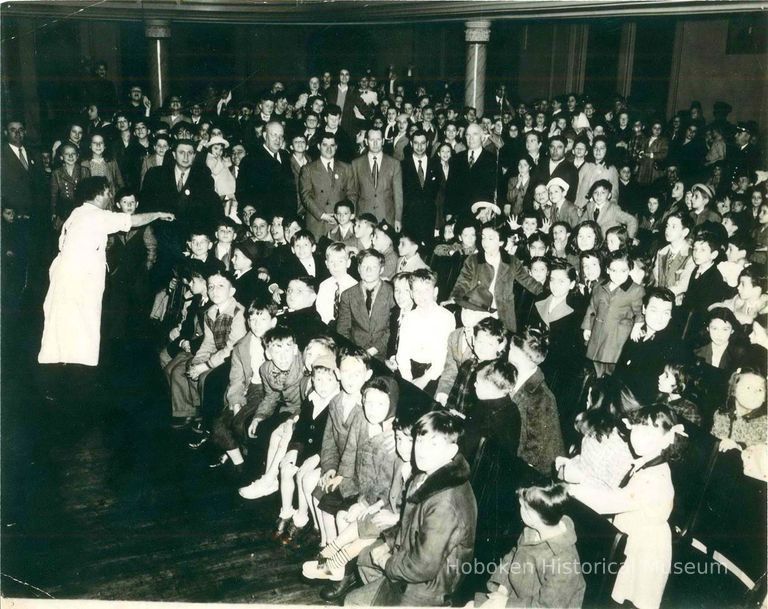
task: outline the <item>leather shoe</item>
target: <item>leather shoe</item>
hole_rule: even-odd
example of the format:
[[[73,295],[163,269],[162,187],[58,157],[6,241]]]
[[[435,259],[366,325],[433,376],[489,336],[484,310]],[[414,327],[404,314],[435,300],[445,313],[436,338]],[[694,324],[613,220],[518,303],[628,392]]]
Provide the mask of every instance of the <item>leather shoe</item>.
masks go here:
[[[276,527],[271,536],[271,539],[276,542],[282,542],[284,538],[295,526],[291,518],[284,519],[279,517],[276,524]]]
[[[209,435],[203,435],[198,439],[188,443],[189,448],[194,449],[192,450],[197,450],[201,448],[209,441],[210,437]]]
[[[344,576],[340,581],[332,583],[322,588],[319,593],[321,599],[329,603],[340,603],[348,593],[358,585],[357,573],[352,573]]]
[[[214,461],[210,462],[208,466],[209,468],[214,469],[219,468],[225,465],[229,459],[226,454],[221,454],[219,458]]]

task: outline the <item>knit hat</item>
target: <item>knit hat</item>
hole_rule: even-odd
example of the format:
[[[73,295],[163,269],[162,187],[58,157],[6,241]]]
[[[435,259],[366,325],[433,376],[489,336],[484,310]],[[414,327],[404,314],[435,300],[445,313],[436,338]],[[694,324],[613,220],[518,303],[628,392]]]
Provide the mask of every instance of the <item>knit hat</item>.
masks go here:
[[[547,184],[547,189],[553,186],[556,186],[560,188],[564,191],[564,194],[568,192],[569,186],[566,181],[559,177],[555,177],[550,180]]]

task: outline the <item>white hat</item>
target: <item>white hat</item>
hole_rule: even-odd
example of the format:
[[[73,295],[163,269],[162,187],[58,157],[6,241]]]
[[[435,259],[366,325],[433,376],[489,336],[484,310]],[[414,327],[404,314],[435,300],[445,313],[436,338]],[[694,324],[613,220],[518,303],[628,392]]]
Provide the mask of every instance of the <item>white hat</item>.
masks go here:
[[[486,201],[478,201],[471,206],[471,212],[473,215],[478,213],[481,209],[490,209],[497,215],[501,215],[501,210],[499,206],[494,203]]]
[[[555,177],[550,180],[547,184],[547,190],[552,186],[556,186],[562,189],[566,193],[568,192],[569,186],[567,182],[563,179],[559,177]]]
[[[209,140],[205,145],[206,148],[210,148],[213,144],[222,144],[226,150],[229,146],[229,142],[221,136],[215,135],[209,139]]]

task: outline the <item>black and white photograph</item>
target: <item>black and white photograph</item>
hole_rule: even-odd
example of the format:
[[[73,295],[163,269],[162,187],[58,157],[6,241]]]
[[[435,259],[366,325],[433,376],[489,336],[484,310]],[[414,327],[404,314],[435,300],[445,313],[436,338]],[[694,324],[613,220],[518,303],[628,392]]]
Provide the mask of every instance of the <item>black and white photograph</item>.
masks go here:
[[[0,9],[0,605],[15,609],[145,607],[335,606],[584,609],[767,609],[768,599],[768,0],[2,0]]]

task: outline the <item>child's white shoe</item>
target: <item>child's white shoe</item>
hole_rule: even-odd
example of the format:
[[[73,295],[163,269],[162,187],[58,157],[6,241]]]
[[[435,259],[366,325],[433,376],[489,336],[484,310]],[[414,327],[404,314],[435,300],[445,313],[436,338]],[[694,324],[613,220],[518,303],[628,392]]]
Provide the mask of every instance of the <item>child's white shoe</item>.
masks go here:
[[[302,568],[302,573],[306,579],[315,579],[335,581],[340,581],[343,579],[345,572],[344,566],[336,568],[330,567],[327,563],[321,567],[317,560],[304,562]]]
[[[241,497],[250,500],[268,496],[278,491],[279,489],[279,484],[277,480],[269,480],[261,478],[249,485],[238,490]]]

